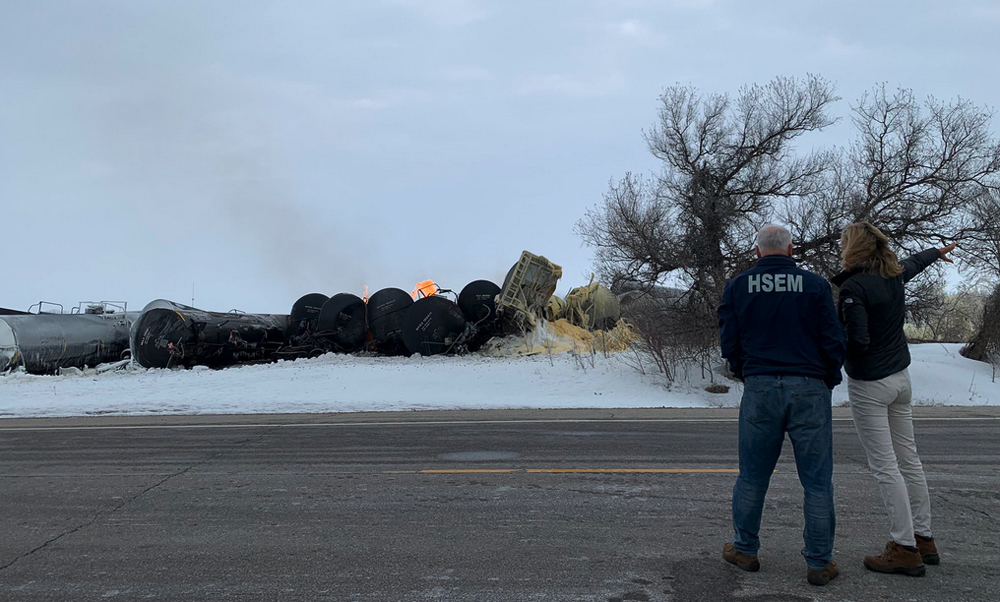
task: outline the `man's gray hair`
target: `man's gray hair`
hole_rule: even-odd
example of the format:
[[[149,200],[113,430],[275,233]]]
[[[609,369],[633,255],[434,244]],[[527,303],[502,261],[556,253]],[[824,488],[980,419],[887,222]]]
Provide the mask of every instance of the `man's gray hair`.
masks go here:
[[[764,227],[758,232],[756,242],[757,247],[763,252],[768,251],[785,251],[792,242],[792,238],[790,232],[783,227],[771,224]]]

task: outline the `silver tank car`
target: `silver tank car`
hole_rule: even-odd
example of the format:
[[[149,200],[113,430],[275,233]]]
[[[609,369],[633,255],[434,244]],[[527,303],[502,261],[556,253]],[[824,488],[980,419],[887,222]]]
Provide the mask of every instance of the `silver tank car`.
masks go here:
[[[19,367],[32,374],[54,374],[64,368],[84,368],[117,361],[127,358],[129,353],[129,333],[132,322],[140,316],[138,312],[117,311],[103,304],[89,305],[82,313],[60,314],[28,314],[0,315],[0,373]]]

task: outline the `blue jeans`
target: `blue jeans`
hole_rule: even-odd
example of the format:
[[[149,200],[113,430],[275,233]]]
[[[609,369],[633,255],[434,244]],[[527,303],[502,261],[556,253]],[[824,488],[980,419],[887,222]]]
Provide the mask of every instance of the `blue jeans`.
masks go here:
[[[745,387],[739,415],[739,474],[733,492],[734,548],[747,555],[756,556],[760,546],[758,536],[765,497],[771,476],[780,455],[785,433],[791,439],[799,479],[804,491],[805,546],[802,552],[809,568],[822,569],[832,560],[835,525],[832,478],[833,461],[831,392],[821,379],[787,376],[750,376],[745,379]]]

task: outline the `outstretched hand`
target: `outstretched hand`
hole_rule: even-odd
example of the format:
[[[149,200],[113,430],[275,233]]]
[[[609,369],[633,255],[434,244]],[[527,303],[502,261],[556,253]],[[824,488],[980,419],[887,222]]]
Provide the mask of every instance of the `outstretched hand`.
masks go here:
[[[953,242],[945,247],[939,249],[940,258],[944,261],[949,263],[953,263],[953,260],[947,255],[956,249],[957,243]]]

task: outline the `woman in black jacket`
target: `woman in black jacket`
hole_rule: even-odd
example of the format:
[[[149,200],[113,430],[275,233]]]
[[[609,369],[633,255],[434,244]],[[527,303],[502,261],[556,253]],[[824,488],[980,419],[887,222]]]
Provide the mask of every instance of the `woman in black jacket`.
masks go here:
[[[891,538],[882,555],[865,557],[864,565],[873,571],[921,576],[925,573],[925,564],[939,564],[939,559],[930,526],[930,502],[925,476],[914,441],[911,406],[910,355],[903,328],[905,314],[904,285],[939,258],[951,263],[947,255],[956,247],[954,243],[940,249],[930,248],[899,262],[884,234],[868,222],[858,222],[844,228],[841,243],[844,271],[831,281],[839,287],[838,312],[846,328],[848,345],[845,367],[848,377],[848,393],[855,426],[871,470],[877,481],[889,516]]]

